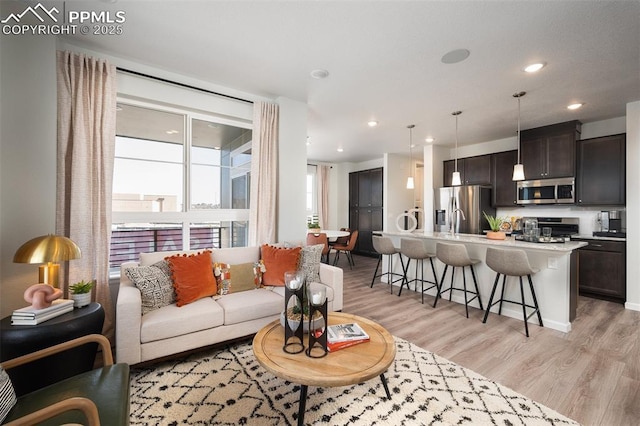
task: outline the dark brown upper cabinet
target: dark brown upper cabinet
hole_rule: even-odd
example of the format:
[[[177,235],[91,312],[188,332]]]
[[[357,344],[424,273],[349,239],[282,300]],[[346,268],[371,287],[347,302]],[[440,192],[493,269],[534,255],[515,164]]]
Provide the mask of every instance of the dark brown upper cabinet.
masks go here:
[[[576,201],[578,205],[625,205],[626,187],[626,134],[613,135],[577,141],[577,150]]]
[[[576,142],[580,137],[581,125],[579,121],[566,122],[522,131],[520,139],[521,160],[524,167],[525,178],[528,180],[563,177],[574,177],[576,170],[575,166]]]

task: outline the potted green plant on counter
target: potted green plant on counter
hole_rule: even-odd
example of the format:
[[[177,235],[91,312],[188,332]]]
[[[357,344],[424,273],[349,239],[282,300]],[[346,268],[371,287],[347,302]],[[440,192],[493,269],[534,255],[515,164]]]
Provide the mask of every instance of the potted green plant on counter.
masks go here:
[[[74,301],[74,307],[78,307],[77,308],[89,305],[91,302],[91,291],[94,285],[95,281],[86,281],[82,280],[82,281],[72,284],[68,287],[71,293],[71,297]]]
[[[506,233],[502,229],[502,225],[505,219],[500,217],[488,215],[483,210],[483,214],[488,223],[491,230],[487,231],[486,235],[488,239],[499,240],[504,240],[506,237]]]

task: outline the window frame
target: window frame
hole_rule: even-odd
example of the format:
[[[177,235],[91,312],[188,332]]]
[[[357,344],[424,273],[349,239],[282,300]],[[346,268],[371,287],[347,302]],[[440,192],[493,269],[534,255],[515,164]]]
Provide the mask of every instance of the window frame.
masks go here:
[[[202,120],[247,129],[253,131],[253,124],[241,118],[233,119],[226,115],[217,114],[213,112],[205,112],[175,105],[168,105],[158,100],[148,99],[142,100],[118,94],[116,103],[182,115],[184,117],[183,126],[184,142],[182,146],[183,152],[183,184],[183,204],[182,211],[146,212],[123,212],[111,211],[112,219],[111,224],[128,223],[174,223],[182,225],[182,238],[183,250],[188,250],[190,246],[190,225],[196,223],[219,222],[249,222],[249,209],[192,209],[191,202],[191,166],[192,128],[193,120]],[[230,154],[239,150],[246,152],[251,146],[251,140],[238,148],[232,150]]]

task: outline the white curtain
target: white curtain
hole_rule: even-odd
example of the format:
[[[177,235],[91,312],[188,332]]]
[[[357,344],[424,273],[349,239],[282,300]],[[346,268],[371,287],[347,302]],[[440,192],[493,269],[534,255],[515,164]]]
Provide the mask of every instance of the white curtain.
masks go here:
[[[328,229],[329,223],[329,178],[330,166],[319,165],[317,168],[318,207],[319,219],[320,227],[323,229]]]
[[[105,312],[104,335],[113,339],[113,306],[110,298],[108,268],[111,231],[111,214],[112,184],[115,144],[116,104],[116,68],[105,61],[70,52],[57,52],[57,93],[58,97],[57,138],[57,188],[56,233],[70,238],[78,244],[82,251],[82,258],[71,261],[65,275],[65,285],[82,280],[96,280],[96,286],[93,293],[95,300],[103,306]]]
[[[253,125],[250,204],[249,237],[249,246],[276,242],[277,208],[278,135],[279,127],[279,106],[274,103],[254,102]]]

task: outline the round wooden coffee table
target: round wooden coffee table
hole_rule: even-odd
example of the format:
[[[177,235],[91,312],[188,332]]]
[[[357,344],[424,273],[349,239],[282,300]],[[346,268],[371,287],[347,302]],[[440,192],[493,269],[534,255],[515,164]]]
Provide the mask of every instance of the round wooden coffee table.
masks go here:
[[[331,387],[345,386],[360,383],[380,375],[388,400],[391,397],[384,374],[395,358],[395,343],[391,334],[377,323],[359,316],[337,312],[329,312],[328,317],[329,325],[357,322],[370,336],[370,341],[332,352],[321,358],[311,358],[304,353],[290,354],[283,351],[284,329],[278,320],[267,325],[256,334],[253,341],[253,351],[259,363],[267,370],[276,376],[301,385],[298,415],[298,425],[303,425],[308,386]],[[305,346],[307,341],[305,335]]]

